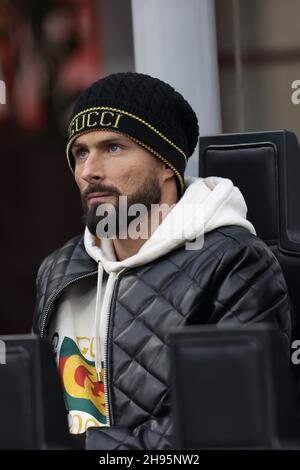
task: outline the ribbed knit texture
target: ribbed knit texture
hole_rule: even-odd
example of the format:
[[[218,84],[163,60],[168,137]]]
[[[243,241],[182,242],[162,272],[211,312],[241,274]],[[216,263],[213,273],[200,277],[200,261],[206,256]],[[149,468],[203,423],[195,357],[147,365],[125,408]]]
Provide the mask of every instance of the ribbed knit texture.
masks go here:
[[[184,171],[186,166],[187,160],[193,153],[198,141],[199,134],[198,121],[195,113],[187,101],[173,87],[159,79],[143,74],[130,72],[112,74],[97,81],[81,93],[75,104],[71,118],[72,127],[69,131],[69,146],[66,153],[73,168],[72,156],[70,150],[70,145],[79,133],[94,131],[101,127],[125,133],[149,150],[153,149],[153,154],[159,157],[172,168],[181,184],[181,191]],[[109,128],[106,123],[109,122],[110,115],[106,110],[105,124],[101,124],[101,119],[96,122],[96,113],[91,114],[93,123],[96,127],[88,126],[88,120],[84,120],[83,116],[75,117],[80,113],[88,113],[91,108],[107,107],[115,112],[123,113],[118,129]],[[74,124],[75,119],[80,119],[78,130]],[[116,117],[111,117],[113,123]]]
[[[193,152],[197,144],[199,133],[197,118],[194,111],[181,94],[174,90],[174,88],[161,80],[144,74],[129,72],[123,73],[116,73],[95,82],[80,95],[74,107],[72,117],[81,111],[87,108],[98,105],[101,99],[101,104],[108,103],[116,103],[123,104],[128,109],[134,110],[141,115],[152,117],[152,124],[159,128],[160,126],[167,127],[171,133],[175,135],[184,148],[186,145],[190,156]]]

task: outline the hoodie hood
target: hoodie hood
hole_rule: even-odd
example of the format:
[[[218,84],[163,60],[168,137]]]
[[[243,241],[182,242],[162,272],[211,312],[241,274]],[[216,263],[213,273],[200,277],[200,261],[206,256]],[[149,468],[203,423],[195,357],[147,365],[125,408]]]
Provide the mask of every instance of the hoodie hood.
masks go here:
[[[198,249],[202,247],[203,235],[219,227],[229,225],[238,225],[248,229],[251,233],[255,234],[254,226],[246,219],[247,209],[243,196],[237,187],[228,179],[216,177],[203,178],[187,177],[185,181],[185,191],[182,197],[172,208],[135,255],[121,261],[116,260],[112,239],[101,238],[101,248],[95,244],[95,238],[86,227],[84,238],[86,252],[98,263],[98,275],[95,314],[95,364],[99,381],[101,381],[102,358],[105,363],[105,346],[110,302],[116,278],[123,269],[143,265],[156,259],[184,244],[188,244],[186,249]],[[104,280],[104,271],[109,275],[106,286]],[[192,241],[196,240],[196,246]]]
[[[100,262],[107,273],[116,273],[125,268],[143,265],[160,257],[186,243],[189,249],[197,249],[197,245],[193,245],[193,241],[201,239],[207,233],[222,226],[237,225],[245,228],[254,234],[256,233],[252,224],[246,219],[247,207],[244,199],[239,189],[228,179],[217,177],[200,178],[192,177],[185,177],[185,191],[182,197],[166,216],[160,224],[136,254],[122,261],[117,261],[111,239],[101,238],[101,248],[95,245],[95,238],[86,227],[84,238],[86,251],[96,262]]]

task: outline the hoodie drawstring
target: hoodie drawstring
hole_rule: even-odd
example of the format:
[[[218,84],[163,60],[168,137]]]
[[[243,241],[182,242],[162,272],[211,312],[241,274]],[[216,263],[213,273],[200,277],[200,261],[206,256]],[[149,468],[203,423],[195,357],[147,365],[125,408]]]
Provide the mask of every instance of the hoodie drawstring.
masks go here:
[[[96,298],[95,317],[95,365],[99,383],[101,380],[102,358],[101,355],[100,332],[101,309],[102,297],[102,290],[103,272],[103,268],[102,263],[98,260],[98,269],[97,292]]]

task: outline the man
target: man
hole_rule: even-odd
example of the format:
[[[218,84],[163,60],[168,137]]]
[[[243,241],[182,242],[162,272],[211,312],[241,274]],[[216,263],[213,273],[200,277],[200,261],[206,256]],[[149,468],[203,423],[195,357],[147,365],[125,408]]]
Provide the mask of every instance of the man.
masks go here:
[[[118,73],[97,81],[82,93],[75,104],[68,132],[67,159],[80,191],[86,227],[84,234],[74,238],[43,261],[37,277],[37,303],[34,321],[34,333],[49,337],[54,345],[68,409],[71,433],[86,436],[86,449],[167,449],[172,447],[172,424],[170,416],[170,378],[169,333],[179,326],[228,322],[241,326],[261,321],[276,325],[288,347],[290,336],[291,320],[286,286],[279,264],[264,243],[255,236],[254,228],[246,218],[246,206],[242,195],[230,180],[219,178],[184,178],[185,167],[198,142],[198,125],[195,113],[182,96],[166,83],[146,75],[134,73]]]

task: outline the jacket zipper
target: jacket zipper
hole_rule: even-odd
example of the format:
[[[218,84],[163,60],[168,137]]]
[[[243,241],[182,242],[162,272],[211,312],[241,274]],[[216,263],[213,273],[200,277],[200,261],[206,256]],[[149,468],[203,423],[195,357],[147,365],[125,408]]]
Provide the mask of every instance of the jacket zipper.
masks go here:
[[[65,288],[74,283],[84,278],[97,274],[98,270],[97,270],[78,277],[74,279],[73,279],[64,285],[59,290],[54,293],[50,300],[46,311],[44,315],[44,317],[42,321],[41,332],[40,334],[42,338],[43,337],[45,336],[45,328],[51,308],[52,308],[53,304],[57,298]]]
[[[104,346],[104,389],[105,403],[107,411],[107,426],[113,425],[113,417],[111,405],[111,396],[110,391],[108,387],[108,369],[107,364],[109,349],[109,337],[108,339],[109,333],[111,313],[111,308],[115,299],[115,293],[120,280],[120,274],[126,270],[126,267],[117,274],[113,288],[111,297],[108,308],[108,314],[106,317],[107,319],[105,331],[106,344]]]
[[[107,412],[107,425],[110,426],[113,424],[111,404],[111,395],[108,386],[108,369],[107,365],[108,351],[108,347],[109,343],[108,339],[110,320],[111,315],[109,313],[111,309],[112,301],[115,297],[116,286],[119,282],[119,278],[120,274],[126,270],[126,267],[117,274],[115,282],[112,293],[111,300],[109,304],[108,311],[106,329],[106,343],[104,349],[104,387],[105,401]],[[42,322],[41,331],[40,335],[43,337],[45,336],[45,328],[50,311],[54,303],[57,298],[65,288],[74,283],[84,278],[89,277],[98,273],[98,270],[91,272],[73,279],[60,288],[59,290],[55,292],[50,300]]]

